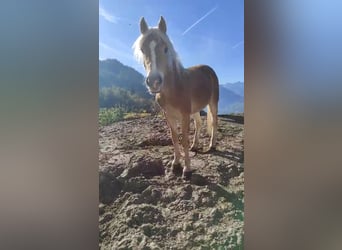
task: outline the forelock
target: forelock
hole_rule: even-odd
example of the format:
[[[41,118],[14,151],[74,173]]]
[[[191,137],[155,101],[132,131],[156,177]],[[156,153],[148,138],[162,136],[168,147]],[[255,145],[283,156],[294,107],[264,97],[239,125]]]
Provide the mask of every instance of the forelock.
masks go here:
[[[142,47],[145,41],[151,36],[155,36],[160,38],[166,45],[169,49],[169,56],[171,61],[175,60],[176,62],[177,70],[179,70],[182,66],[180,62],[179,58],[175,50],[174,49],[173,45],[167,35],[159,30],[158,28],[152,28],[145,32],[146,33],[140,35],[134,43],[132,47],[134,54],[134,56],[139,63],[143,63],[144,60],[144,56],[141,50]]]
[[[143,54],[141,50],[142,47],[145,40],[149,38],[151,36],[159,37],[168,47],[173,47],[170,40],[169,39],[165,34],[158,29],[156,28],[152,28],[145,32],[145,33],[140,35],[134,43],[132,47],[132,50],[133,48],[135,58],[140,62],[144,61],[143,60]]]

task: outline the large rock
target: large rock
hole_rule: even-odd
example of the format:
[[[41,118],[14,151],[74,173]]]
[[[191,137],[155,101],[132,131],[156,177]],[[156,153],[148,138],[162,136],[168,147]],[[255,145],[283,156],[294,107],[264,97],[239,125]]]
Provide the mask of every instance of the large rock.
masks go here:
[[[99,174],[99,199],[101,203],[108,204],[115,200],[121,191],[122,187],[122,183],[111,173],[107,171],[100,171]]]
[[[153,159],[146,157],[143,156],[136,160],[132,165],[127,167],[120,176],[121,179],[127,179],[141,175],[145,177],[150,178],[154,176],[158,176],[163,175],[165,174],[165,170],[161,159]]]

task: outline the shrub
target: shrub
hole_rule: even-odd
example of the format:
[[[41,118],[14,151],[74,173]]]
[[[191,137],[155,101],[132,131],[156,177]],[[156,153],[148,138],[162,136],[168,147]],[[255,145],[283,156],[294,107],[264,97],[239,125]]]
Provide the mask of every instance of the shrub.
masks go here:
[[[99,123],[102,127],[103,126],[109,125],[115,122],[123,120],[124,116],[124,109],[121,107],[116,107],[112,108],[101,108],[99,112]]]

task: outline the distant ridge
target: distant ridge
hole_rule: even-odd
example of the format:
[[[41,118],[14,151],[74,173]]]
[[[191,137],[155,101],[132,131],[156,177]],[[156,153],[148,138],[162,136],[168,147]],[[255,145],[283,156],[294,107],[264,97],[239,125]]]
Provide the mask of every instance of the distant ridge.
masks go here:
[[[99,72],[100,106],[105,107],[117,102],[110,102],[104,98],[108,95],[108,90],[106,94],[105,89],[111,88],[116,90],[116,93],[123,93],[126,97],[122,99],[126,99],[132,95],[134,100],[138,97],[144,100],[154,100],[153,96],[149,94],[144,82],[145,77],[133,68],[130,67],[123,64],[119,61],[115,59],[99,60]],[[220,85],[219,108],[218,113],[220,114],[243,113],[244,109],[243,82],[238,82],[236,83],[228,83]],[[139,103],[145,103],[141,100],[138,102],[134,102],[135,107]]]
[[[220,91],[219,96],[219,104],[218,113],[221,114],[242,113],[244,112],[244,97],[235,93],[232,91],[224,87],[224,85],[220,85],[219,90]]]
[[[140,73],[134,69],[128,66],[124,65],[116,59],[108,59],[104,60],[99,60],[99,88],[110,87],[115,86],[126,90],[141,97],[150,99],[151,97],[146,88],[144,84],[144,76]]]
[[[223,86],[227,89],[241,96],[244,96],[244,82],[238,81],[239,82],[231,83],[226,83],[221,86]]]

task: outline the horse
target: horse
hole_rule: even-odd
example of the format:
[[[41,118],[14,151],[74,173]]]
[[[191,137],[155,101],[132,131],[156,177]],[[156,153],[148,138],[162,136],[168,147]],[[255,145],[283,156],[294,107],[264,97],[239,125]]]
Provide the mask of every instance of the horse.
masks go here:
[[[150,94],[155,95],[155,99],[161,108],[163,112],[171,132],[172,140],[174,148],[174,158],[171,165],[174,172],[181,170],[180,157],[181,159],[180,147],[180,143],[183,147],[185,165],[182,171],[182,178],[186,180],[190,180],[192,175],[192,170],[190,165],[189,148],[189,139],[190,119],[193,118],[195,125],[195,133],[193,142],[190,149],[192,151],[198,151],[199,135],[202,121],[199,112],[208,105],[207,120],[207,130],[210,136],[210,143],[208,152],[215,150],[217,127],[218,120],[217,118],[219,94],[219,83],[218,78],[214,70],[209,65],[200,65],[184,68],[166,32],[167,30],[165,19],[161,16],[158,23],[158,26],[149,28],[144,18],[140,18],[140,35],[133,44],[132,49],[137,60],[144,65],[146,76],[145,83]],[[181,123],[181,136],[179,136],[178,131],[177,122]]]

